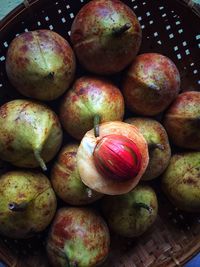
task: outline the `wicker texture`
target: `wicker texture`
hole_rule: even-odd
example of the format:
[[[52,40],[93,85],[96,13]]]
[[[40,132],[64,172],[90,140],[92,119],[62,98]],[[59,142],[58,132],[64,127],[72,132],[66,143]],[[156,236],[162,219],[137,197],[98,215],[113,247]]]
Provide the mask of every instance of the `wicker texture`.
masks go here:
[[[181,74],[181,85],[182,91],[193,90],[200,90],[200,19],[198,16],[199,5],[188,0],[184,0],[185,5],[180,4],[184,1],[166,0],[124,0],[135,12],[142,26],[143,34],[143,40],[140,53],[147,52],[157,52],[168,56],[175,62]],[[156,189],[159,200],[159,215],[157,220],[151,229],[141,237],[137,239],[125,239],[112,235],[111,252],[107,261],[104,265],[106,267],[139,267],[160,266],[164,267],[181,266],[200,250],[200,214],[186,214],[174,208],[160,191],[159,183],[158,179],[152,182],[152,186]],[[88,1],[84,0],[78,0],[74,1],[66,0],[46,0],[41,1],[35,0],[30,1],[26,0],[0,23],[0,104],[15,98],[21,97],[11,85],[8,81],[5,70],[5,59],[8,46],[12,39],[18,34],[25,31],[41,28],[46,28],[56,31],[69,41],[71,23],[79,9]],[[44,246],[47,231],[32,239],[24,241],[17,241],[1,238],[0,249],[0,258],[10,267],[45,267],[49,266],[45,257]],[[56,100],[49,104],[56,110],[57,108]],[[78,75],[85,73],[79,65],[78,71]],[[0,170],[4,173],[7,169],[7,165]],[[116,77],[117,82],[121,77]]]

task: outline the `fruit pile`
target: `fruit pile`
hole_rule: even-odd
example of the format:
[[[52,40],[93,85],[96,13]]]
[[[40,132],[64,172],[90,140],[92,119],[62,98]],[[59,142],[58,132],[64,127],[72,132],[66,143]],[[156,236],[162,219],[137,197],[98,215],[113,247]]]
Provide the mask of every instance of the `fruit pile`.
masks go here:
[[[141,235],[147,231],[155,221],[158,213],[158,203],[156,192],[148,183],[155,178],[161,180],[161,190],[177,208],[187,212],[200,212],[200,92],[192,91],[181,93],[181,83],[179,71],[174,63],[167,56],[156,53],[139,54],[142,37],[140,24],[135,14],[129,7],[119,0],[93,0],[82,7],[74,19],[71,28],[71,43],[55,32],[48,30],[38,30],[22,33],[13,40],[8,48],[5,67],[9,81],[22,95],[21,99],[15,99],[0,106],[0,158],[10,164],[11,169],[0,176],[0,234],[8,238],[25,239],[43,231],[50,226],[46,243],[46,252],[53,267],[92,267],[101,265],[106,259],[110,250],[110,233],[132,238]],[[84,73],[80,78],[77,72],[77,62],[84,69]],[[48,106],[50,102],[57,99],[56,110]],[[123,77],[118,84],[112,78],[115,74]],[[57,205],[57,199],[61,200],[62,205]],[[90,206],[94,202],[99,204]]]

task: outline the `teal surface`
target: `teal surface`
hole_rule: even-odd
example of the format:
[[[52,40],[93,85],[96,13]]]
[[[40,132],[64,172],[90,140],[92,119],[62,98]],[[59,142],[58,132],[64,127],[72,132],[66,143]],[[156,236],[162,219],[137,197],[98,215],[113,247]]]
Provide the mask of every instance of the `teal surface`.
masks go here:
[[[13,9],[18,5],[24,1],[21,0],[0,0],[0,20],[6,15]]]

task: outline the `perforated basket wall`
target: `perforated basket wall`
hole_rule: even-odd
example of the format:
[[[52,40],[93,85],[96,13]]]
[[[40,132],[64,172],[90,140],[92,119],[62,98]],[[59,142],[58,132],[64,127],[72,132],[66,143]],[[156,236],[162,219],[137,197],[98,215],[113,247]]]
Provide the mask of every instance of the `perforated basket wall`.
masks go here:
[[[200,19],[198,15],[198,6],[191,1],[185,0],[183,5],[182,1],[168,0],[124,0],[123,2],[130,6],[136,14],[142,26],[143,34],[143,40],[140,53],[147,52],[156,52],[161,53],[171,58],[177,66],[181,74],[181,91],[194,90],[200,91]],[[153,227],[144,235],[137,239],[126,240],[112,235],[111,251],[107,261],[104,266],[109,267],[118,267],[181,266],[200,250],[200,214],[186,214],[173,207],[167,200],[160,191],[159,183],[159,179],[152,184],[156,190],[159,198],[159,215],[157,220]],[[50,0],[36,1],[26,1],[7,16],[0,24],[0,104],[15,98],[21,97],[10,84],[7,78],[5,70],[5,61],[7,49],[12,39],[18,34],[22,32],[43,28],[56,31],[69,41],[70,29],[72,21],[79,10],[87,1],[83,0],[60,0],[56,1]],[[32,239],[24,241],[15,241],[1,238],[0,253],[0,259],[4,260],[9,266],[36,267],[48,266],[43,245],[45,242],[46,232]],[[86,72],[79,66],[77,72],[77,76]],[[57,102],[53,101],[52,107],[56,109]],[[5,171],[4,167],[1,171]]]

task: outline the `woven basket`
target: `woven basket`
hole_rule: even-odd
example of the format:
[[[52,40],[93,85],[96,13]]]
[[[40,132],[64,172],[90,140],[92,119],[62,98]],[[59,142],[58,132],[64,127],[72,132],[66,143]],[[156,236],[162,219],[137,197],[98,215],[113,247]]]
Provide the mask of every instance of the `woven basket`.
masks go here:
[[[140,52],[157,52],[168,56],[174,61],[180,71],[182,80],[181,87],[182,91],[193,90],[200,90],[200,5],[195,1],[186,0],[182,1],[168,0],[124,0],[124,2],[132,8],[138,17],[142,26],[143,34],[143,40]],[[125,239],[112,235],[111,251],[107,261],[104,266],[107,267],[132,267],[181,266],[197,253],[200,251],[200,214],[187,214],[180,211],[172,206],[160,191],[159,179],[151,183],[157,191],[159,202],[159,215],[157,220],[151,229],[141,237],[137,239]],[[80,8],[88,1],[84,0],[59,0],[55,1],[51,0],[34,0],[32,1],[25,1],[10,13],[0,24],[0,104],[15,98],[21,97],[11,85],[8,81],[5,70],[5,62],[6,52],[9,44],[14,37],[21,32],[42,28],[50,29],[56,31],[69,41],[70,28],[74,17]],[[48,267],[44,246],[48,229],[44,232],[31,239],[22,241],[0,238],[0,260],[4,261],[9,267]],[[5,172],[8,168],[3,164],[0,172]],[[83,70],[79,67],[78,72],[83,74]],[[56,101],[51,105],[56,106]]]

